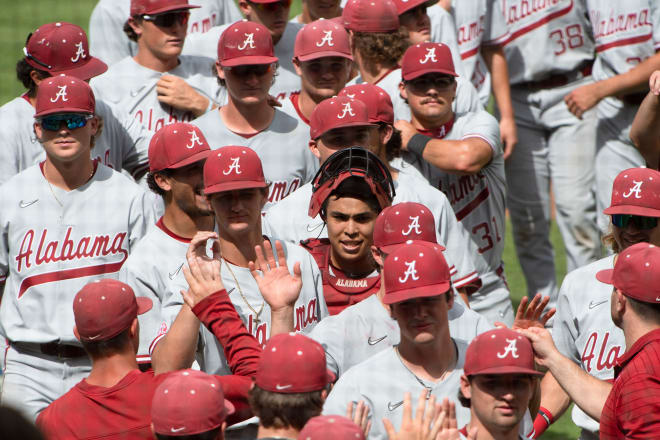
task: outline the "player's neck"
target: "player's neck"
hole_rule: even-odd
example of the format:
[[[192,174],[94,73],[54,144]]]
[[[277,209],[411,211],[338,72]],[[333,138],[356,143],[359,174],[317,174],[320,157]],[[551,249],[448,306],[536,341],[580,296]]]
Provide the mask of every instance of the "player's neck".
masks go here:
[[[448,327],[445,327],[445,331],[438,335],[432,343],[426,344],[416,344],[402,337],[398,347],[398,351],[405,366],[414,374],[423,380],[437,381],[443,378],[444,374],[454,369],[457,361],[457,356],[455,344],[449,335]]]
[[[313,21],[317,20],[317,18],[312,17],[311,13],[308,6],[307,2],[303,2],[302,7],[302,11],[301,13],[299,22],[305,24],[311,23]]]
[[[477,436],[475,440],[519,440],[519,431],[520,423],[510,428],[501,428],[494,426],[487,426],[484,424],[475,416],[473,411],[472,411],[470,423],[467,426],[467,431],[470,432],[470,430],[476,427],[478,430]]]
[[[443,117],[431,120],[422,117],[418,115],[412,114],[411,124],[417,129],[426,130],[431,130],[438,129],[455,118],[455,114],[453,110],[446,113]]]
[[[172,70],[178,66],[179,62],[178,55],[177,57],[159,58],[149,50],[143,47],[139,47],[137,54],[133,58],[135,62],[142,66],[155,71],[164,73]]]
[[[85,155],[71,162],[60,162],[48,156],[47,157],[43,167],[44,176],[49,183],[59,188],[69,191],[73,190],[83,185],[90,180],[94,171],[94,164],[89,155]]]
[[[333,251],[332,246],[330,249],[330,261],[333,266],[340,270],[346,275],[352,278],[363,278],[372,273],[376,269],[375,264],[370,254],[368,252],[364,257],[358,261],[348,261],[342,258]]]
[[[389,72],[397,67],[396,65],[386,65],[378,63],[364,63],[359,53],[356,53],[355,60],[361,77],[364,82],[371,84],[375,84],[386,76],[388,72]]]
[[[305,89],[301,89],[298,100],[298,106],[302,114],[309,120],[311,117],[311,115],[318,104],[326,98],[320,96],[316,97],[312,97]]]
[[[194,218],[182,211],[175,202],[171,202],[166,208],[163,217],[163,222],[166,228],[181,237],[192,239],[198,231],[213,231],[215,223],[213,215],[201,216],[197,216]]]
[[[643,336],[650,332],[660,328],[658,325],[650,322],[644,321],[638,315],[633,317],[627,316],[623,318],[620,326],[624,333],[626,345],[626,352]],[[632,311],[627,310],[626,314],[630,315]],[[630,308],[630,304],[626,307]]]
[[[268,438],[298,439],[299,431],[293,428],[283,428],[279,429],[275,428],[266,428],[261,425],[259,425],[257,436],[257,439]]]
[[[108,356],[92,360],[92,369],[89,375],[86,379],[86,382],[91,385],[109,388],[115,385],[119,382],[130,372],[138,369],[138,365],[133,351],[128,350],[125,352],[118,353]]]
[[[272,122],[275,115],[275,110],[265,101],[254,104],[247,105],[237,102],[230,97],[228,104],[218,109],[222,120],[226,127],[230,130],[237,133],[250,134],[261,131],[269,127]]]
[[[221,255],[229,262],[240,267],[248,267],[249,261],[256,261],[256,254],[254,248],[258,245],[262,245],[264,238],[261,231],[260,224],[259,227],[238,236],[228,236],[220,231],[219,240]]]

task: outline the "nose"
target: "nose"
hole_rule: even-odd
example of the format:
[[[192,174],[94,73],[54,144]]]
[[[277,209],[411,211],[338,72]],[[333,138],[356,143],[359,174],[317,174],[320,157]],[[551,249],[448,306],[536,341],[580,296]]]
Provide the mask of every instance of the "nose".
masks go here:
[[[357,223],[353,220],[349,219],[346,225],[345,232],[346,234],[352,237],[356,236],[358,233]]]

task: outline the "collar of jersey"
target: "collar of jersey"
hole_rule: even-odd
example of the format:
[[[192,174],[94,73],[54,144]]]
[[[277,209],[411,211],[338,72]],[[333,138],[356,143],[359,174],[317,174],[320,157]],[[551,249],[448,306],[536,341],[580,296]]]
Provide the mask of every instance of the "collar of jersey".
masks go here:
[[[443,139],[450,132],[453,127],[455,120],[452,116],[451,120],[443,124],[439,127],[434,129],[428,130],[418,129],[417,131],[421,134],[437,139]]]

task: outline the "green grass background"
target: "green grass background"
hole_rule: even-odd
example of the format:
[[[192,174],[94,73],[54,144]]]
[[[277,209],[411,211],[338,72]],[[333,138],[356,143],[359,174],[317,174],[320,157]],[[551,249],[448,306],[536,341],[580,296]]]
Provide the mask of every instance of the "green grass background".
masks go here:
[[[0,20],[0,105],[23,93],[23,87],[15,77],[15,64],[22,56],[22,49],[28,34],[44,23],[59,21],[67,21],[79,25],[88,31],[89,17],[97,0],[28,0],[22,1],[0,0],[3,6]],[[504,256],[505,269],[515,308],[526,291],[525,281],[518,263],[511,237],[511,226],[507,220],[507,226]],[[578,430],[570,419],[569,410],[542,438],[552,440],[577,438]],[[565,252],[556,224],[552,223],[551,238],[555,248],[557,277],[560,283],[565,274]],[[300,0],[294,0],[291,11],[292,16],[300,12]]]

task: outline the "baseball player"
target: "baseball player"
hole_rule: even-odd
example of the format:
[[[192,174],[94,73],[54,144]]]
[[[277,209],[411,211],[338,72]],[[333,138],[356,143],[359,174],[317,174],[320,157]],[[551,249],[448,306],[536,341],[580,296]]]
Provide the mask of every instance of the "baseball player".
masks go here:
[[[330,20],[341,16],[342,12],[341,0],[331,0],[326,2],[318,0],[302,0],[302,5],[301,12],[289,21],[296,23],[307,24],[322,19]]]
[[[288,22],[290,8],[292,0],[239,0],[238,4],[243,14],[248,21],[265,27],[269,32],[271,36],[275,54],[279,61],[278,74],[269,92],[279,100],[283,100],[287,93],[299,90],[300,80],[295,71],[292,61],[294,54],[294,45],[297,34],[304,25],[297,23]],[[213,27],[210,31],[204,34],[193,34],[187,39],[184,54],[212,57],[217,53],[218,42],[221,36],[230,24]]]
[[[613,324],[609,311],[612,288],[595,277],[598,271],[614,267],[616,256],[634,244],[642,242],[660,245],[660,229],[657,224],[660,213],[660,205],[655,197],[660,176],[657,171],[641,168],[634,168],[622,171],[613,183],[611,204],[604,212],[611,217],[611,232],[603,240],[612,247],[614,254],[575,270],[567,275],[560,289],[553,329],[553,338],[558,350],[588,374],[601,380],[611,380],[616,359],[623,355],[625,344],[623,332]],[[570,398],[550,373],[542,381],[541,410],[535,421],[535,431],[537,437],[569,407]],[[582,439],[598,438],[598,421],[593,419],[576,405],[571,413],[575,424],[582,429]]]
[[[504,11],[510,37],[503,43],[511,87],[511,96],[516,123],[518,142],[514,151],[505,163],[508,192],[507,205],[511,218],[516,252],[526,279],[528,296],[538,293],[551,297],[551,306],[555,303],[557,295],[553,249],[549,238],[550,224],[550,190],[551,184],[556,208],[556,219],[566,250],[568,272],[600,258],[599,233],[596,220],[594,167],[596,134],[596,111],[586,112],[581,120],[571,114],[563,100],[573,89],[592,81],[590,74],[595,48],[584,0],[564,0],[540,3],[534,8],[529,8],[529,0],[511,0],[505,2]]]
[[[630,137],[636,147],[644,158],[648,166],[657,169],[660,164],[660,113],[658,110],[659,106],[660,86],[660,70],[655,70],[649,79],[649,91],[639,108],[631,126]]]
[[[322,344],[326,352],[328,368],[339,378],[352,367],[380,352],[398,344],[400,340],[400,330],[398,324],[389,314],[389,306],[382,302],[386,292],[383,283],[379,281],[376,293],[366,298],[357,304],[350,306],[337,315],[326,318],[313,329],[309,336]],[[395,249],[410,240],[419,240],[436,244],[435,221],[432,214],[426,206],[417,203],[403,202],[384,209],[378,217],[374,226],[372,254],[382,281],[382,270],[384,258]],[[483,316],[467,308],[463,302],[457,299],[448,313],[449,330],[452,337],[466,341],[472,340],[476,335],[492,328]],[[457,270],[451,265],[450,274]]]
[[[227,288],[232,301],[248,330],[263,345],[269,337],[273,323],[270,316],[273,311],[267,299],[270,290],[253,277],[247,263],[257,261],[255,247],[265,248],[268,256],[272,246],[274,252],[272,270],[276,260],[287,267],[290,274],[297,274],[295,283],[302,284],[302,291],[295,304],[292,320],[295,331],[309,332],[315,324],[329,314],[323,296],[321,274],[311,255],[298,246],[272,244],[262,234],[260,213],[267,196],[267,187],[258,155],[250,148],[230,146],[211,151],[204,166],[204,191],[214,212],[218,234],[207,232],[191,242],[190,246],[203,249],[208,239],[217,239],[221,257],[218,256],[223,285]],[[189,367],[194,353],[199,325],[181,305],[180,295],[161,298],[161,318],[145,324],[154,368],[157,372]],[[203,331],[200,335],[201,350],[197,358],[202,370],[216,374],[227,373],[227,364],[217,340]],[[170,255],[171,261],[167,264],[168,276],[182,291],[186,287],[180,276],[185,251],[182,243],[169,243],[181,249]],[[185,357],[180,354],[181,343],[190,350]],[[145,250],[143,259],[153,258],[153,252]],[[132,271],[139,277],[144,271],[137,268]],[[266,275],[275,276],[274,272],[265,270]],[[176,289],[173,285],[170,292],[175,295]],[[156,275],[164,278],[166,273]]]
[[[104,72],[108,68],[102,61],[90,55],[86,35],[81,27],[65,22],[44,24],[28,36],[24,50],[24,57],[18,61],[16,69],[17,76],[26,88],[25,93],[0,107],[0,119],[6,123],[4,134],[0,140],[0,183],[4,183],[11,177],[29,167],[45,159],[45,153],[34,133],[33,126],[37,89],[43,80],[55,75],[64,74],[87,80]],[[147,165],[148,134],[140,124],[119,109],[113,109],[101,100],[97,100],[95,114],[102,122],[102,129],[92,145],[92,158],[116,170],[124,169],[137,178],[143,174]]]
[[[611,269],[604,269],[597,272],[596,277],[602,283],[613,285],[610,295],[612,321],[624,332],[625,352],[614,362],[614,383],[593,377],[560,353],[554,345],[550,334],[546,329],[535,328],[521,331],[532,341],[537,364],[548,368],[566,391],[587,414],[600,419],[599,438],[609,440],[625,438],[652,438],[657,434],[660,422],[657,409],[658,377],[658,340],[660,333],[660,318],[657,307],[659,295],[657,269],[660,262],[660,250],[653,244],[637,243],[622,251]]]
[[[460,385],[459,398],[462,405],[470,408],[470,422],[460,430],[461,434],[467,437],[469,431],[477,430],[477,438],[490,438],[494,440],[528,439],[519,434],[525,412],[531,401],[538,383],[538,378],[544,374],[535,370],[534,353],[528,340],[517,332],[506,328],[499,328],[478,335],[469,345],[465,355],[464,370]]]
[[[458,220],[477,248],[478,258],[476,266],[483,285],[477,294],[470,296],[470,306],[487,317],[492,324],[501,321],[511,325],[513,321],[513,311],[502,267],[503,236],[505,225],[505,193],[504,162],[497,121],[485,111],[459,114],[453,112],[451,104],[456,92],[455,73],[448,47],[438,43],[425,43],[409,48],[403,59],[401,93],[408,101],[412,114],[412,123],[397,120],[396,126],[402,131],[402,145],[407,151],[405,158],[418,168],[431,184],[446,193]]]
[[[446,196],[440,191],[430,186],[414,167],[400,159],[400,135],[393,127],[393,113],[390,98],[377,85],[362,84],[344,88],[340,97],[325,101],[318,105],[311,121],[312,140],[309,146],[322,164],[336,150],[356,145],[368,146],[383,162],[387,162],[397,190],[392,203],[407,202],[418,202],[430,207],[436,220],[438,240],[449,248],[450,259],[456,266],[457,270],[452,279],[458,291],[477,290],[480,281],[472,260],[471,244],[464,231],[458,224]],[[307,184],[267,211],[264,220],[265,231],[281,239],[296,243],[309,238],[327,238],[327,232],[321,218],[312,218],[307,214],[312,193],[312,184]],[[358,98],[352,102],[344,97],[350,96]],[[378,124],[370,128],[367,124]],[[365,112],[364,103],[368,106]]]
[[[4,208],[0,214],[0,279],[3,296],[0,308],[0,334],[9,341],[1,402],[14,404],[33,418],[51,402],[63,394],[89,372],[90,361],[73,334],[72,298],[85,283],[101,277],[116,277],[119,269],[153,220],[153,211],[144,191],[126,177],[91,159],[91,145],[98,128],[98,121],[94,115],[95,101],[91,88],[82,80],[64,75],[43,80],[37,92],[34,132],[46,153],[45,161],[26,169],[0,186],[0,199]]]
[[[196,7],[185,0],[167,1],[131,0],[131,8],[125,31],[129,38],[137,42],[138,50],[134,57],[129,56],[114,64],[102,75],[92,80],[91,84],[98,97],[126,111],[141,123],[149,132],[154,133],[163,126],[178,121],[189,121],[211,110],[216,102],[223,102],[222,89],[217,82],[212,70],[213,58],[182,56],[181,52],[186,36],[189,10]]]
[[[135,56],[137,52],[137,44],[120,31],[126,26],[126,17],[130,15],[130,0],[99,0],[92,12],[89,23],[90,43],[93,52],[108,64],[113,64],[129,56]],[[200,7],[190,10],[191,14],[188,23],[187,30],[188,34],[208,32],[212,27],[234,22],[243,18],[234,2],[223,0],[200,0],[195,2]]]
[[[636,112],[646,94],[648,81],[652,72],[660,67],[660,54],[655,54],[660,48],[660,7],[655,1],[639,0],[612,3],[600,0],[587,0],[597,55],[593,67],[593,78],[595,82],[583,85],[575,89],[564,98],[570,111],[580,118],[585,111],[597,106],[598,119],[597,140],[598,150],[595,164],[598,223],[602,231],[607,229],[608,219],[602,212],[611,198],[612,182],[619,172],[627,168],[643,166],[646,162],[630,140],[630,128]]]
[[[193,121],[201,130],[214,148],[225,145],[244,145],[257,152],[265,169],[265,174],[270,184],[269,195],[264,210],[313,178],[318,166],[317,161],[307,147],[309,136],[306,125],[269,104],[268,91],[275,74],[277,59],[273,54],[273,47],[269,32],[265,26],[247,21],[241,21],[230,26],[223,34],[218,44],[216,68],[218,77],[226,86],[229,98],[228,104]]]
[[[332,20],[318,20],[304,26],[299,32],[296,38],[293,61],[296,72],[300,77],[300,87],[299,91],[291,93],[282,101],[282,110],[291,116],[295,117],[307,124],[316,105],[323,100],[337,95],[348,81],[352,71],[353,61],[347,32],[341,25]]]

